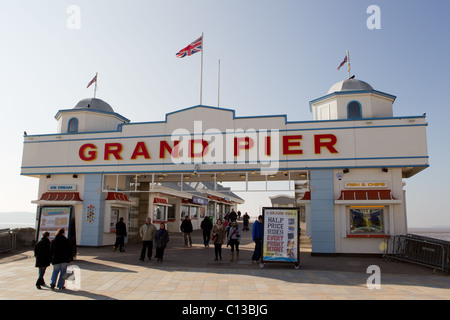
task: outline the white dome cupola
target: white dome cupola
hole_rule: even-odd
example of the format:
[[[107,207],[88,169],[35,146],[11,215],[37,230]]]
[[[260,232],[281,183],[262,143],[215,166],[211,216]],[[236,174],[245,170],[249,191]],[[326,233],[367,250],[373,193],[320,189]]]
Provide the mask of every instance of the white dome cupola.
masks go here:
[[[114,112],[113,108],[109,104],[102,100],[97,98],[88,98],[79,101],[73,109],[67,109],[59,110],[55,117],[58,122],[58,133],[66,133],[73,134],[86,132],[116,131],[119,124],[131,122],[128,119]]]
[[[326,95],[317,99],[310,101],[310,109],[313,114],[314,120],[329,120],[348,119],[352,120],[391,117],[393,116],[393,104],[396,98],[395,96],[375,90],[369,83],[352,78],[341,81],[331,86]]]

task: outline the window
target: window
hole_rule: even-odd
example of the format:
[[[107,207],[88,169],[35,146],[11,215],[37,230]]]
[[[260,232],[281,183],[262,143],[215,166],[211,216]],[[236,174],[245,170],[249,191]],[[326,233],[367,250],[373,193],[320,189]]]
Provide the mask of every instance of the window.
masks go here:
[[[209,201],[208,204],[208,215],[210,216],[214,216],[215,214],[215,202],[211,201]]]
[[[361,105],[359,102],[355,101],[351,101],[347,106],[348,115],[348,119],[360,119],[362,118],[362,114]]]
[[[153,216],[153,222],[158,222],[167,221],[166,217],[167,213],[167,211],[166,206],[158,205],[154,205]]]
[[[116,231],[116,225],[119,220],[119,209],[115,208],[111,208],[110,221],[110,231],[111,233],[115,233]]]
[[[191,219],[198,219],[198,207],[192,206],[190,208]]]
[[[216,203],[216,213],[220,213],[220,214],[224,213],[222,211],[222,204],[220,203]]]
[[[385,206],[375,206],[373,207],[349,207],[350,217],[350,235],[365,234],[384,234],[384,216]]]
[[[189,206],[182,205],[181,208],[181,219],[185,219],[188,215],[189,217]]]
[[[78,119],[76,118],[72,118],[69,120],[68,127],[68,133],[77,133],[78,131]]]
[[[168,214],[168,220],[175,220],[176,218],[175,207],[173,206],[167,208]]]

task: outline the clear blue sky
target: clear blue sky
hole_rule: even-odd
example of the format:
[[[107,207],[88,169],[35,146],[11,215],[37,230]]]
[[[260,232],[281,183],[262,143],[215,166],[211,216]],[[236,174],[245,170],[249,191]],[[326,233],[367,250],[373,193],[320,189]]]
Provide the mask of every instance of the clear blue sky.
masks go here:
[[[73,108],[80,99],[93,96],[93,90],[85,88],[95,74],[99,72],[98,97],[106,101],[119,113],[132,121],[158,121],[164,119],[166,113],[199,104],[200,53],[180,60],[175,57],[176,52],[205,32],[204,62],[203,105],[217,105],[217,60],[221,58],[221,107],[237,110],[236,116],[279,114],[287,114],[289,121],[312,120],[308,102],[324,95],[333,84],[346,78],[346,69],[336,70],[349,48],[353,74],[372,85],[375,89],[398,96],[393,108],[395,116],[413,116],[427,113],[430,168],[406,181],[409,226],[429,226],[450,225],[450,212],[446,204],[450,189],[448,126],[450,115],[448,94],[450,89],[449,34],[450,2],[438,0],[429,1],[299,0],[226,0],[164,0],[104,1],[24,0],[10,1],[0,0],[0,92],[3,123],[1,130],[1,157],[0,212],[15,211],[36,211],[30,201],[37,198],[37,179],[20,176],[24,129],[30,134],[56,133],[55,115],[59,109]],[[381,12],[381,30],[368,30],[366,22],[371,15],[365,12],[370,5],[379,5]],[[80,29],[69,29],[66,22],[73,15],[66,11],[71,4],[80,8]]]

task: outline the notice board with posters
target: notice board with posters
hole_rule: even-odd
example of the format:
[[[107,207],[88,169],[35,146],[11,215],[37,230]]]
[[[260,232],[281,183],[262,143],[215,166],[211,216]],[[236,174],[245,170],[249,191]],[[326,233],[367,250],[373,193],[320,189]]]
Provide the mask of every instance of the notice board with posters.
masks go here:
[[[69,230],[71,219],[72,210],[72,206],[61,206],[57,207],[49,206],[43,206],[40,210],[39,222],[37,236],[37,241],[41,238],[44,231],[48,231],[50,234],[50,240],[54,239],[56,231],[60,228],[64,228],[65,230],[66,236],[70,235],[70,230]]]
[[[300,208],[271,208],[265,207],[263,210],[263,232],[262,255],[262,263],[267,262],[281,262],[294,263],[296,268],[299,268],[300,259],[299,255],[300,251],[300,227],[299,223],[300,212]]]

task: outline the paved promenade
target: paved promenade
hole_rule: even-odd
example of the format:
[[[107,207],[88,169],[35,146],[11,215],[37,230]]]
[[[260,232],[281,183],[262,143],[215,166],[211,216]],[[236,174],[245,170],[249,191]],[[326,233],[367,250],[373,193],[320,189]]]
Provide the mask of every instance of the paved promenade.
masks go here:
[[[78,256],[74,264],[80,268],[79,288],[52,291],[48,286],[38,291],[35,286],[38,271],[34,266],[35,261],[32,250],[14,254],[0,254],[0,299],[25,300],[89,300],[93,299],[108,300],[118,299],[123,300],[246,300],[352,299],[373,300],[450,299],[450,275],[435,272],[430,268],[403,262],[387,261],[381,258],[367,257],[311,257],[310,252],[310,242],[302,238],[300,267],[297,271],[292,264],[266,264],[263,268],[251,262],[253,247],[251,240],[251,231],[244,232],[239,260],[231,262],[230,248],[223,246],[223,261],[214,262],[214,247],[205,248],[202,243],[200,231],[194,231],[193,236],[194,245],[188,249],[184,247],[181,234],[172,234],[163,262],[152,260],[138,261],[141,245],[126,245],[125,252],[112,252],[112,247],[92,248],[83,247],[78,249]],[[380,289],[369,289],[366,282],[372,274],[367,273],[367,268],[373,264],[380,268]],[[49,285],[52,268],[50,265],[45,275],[45,281]]]

